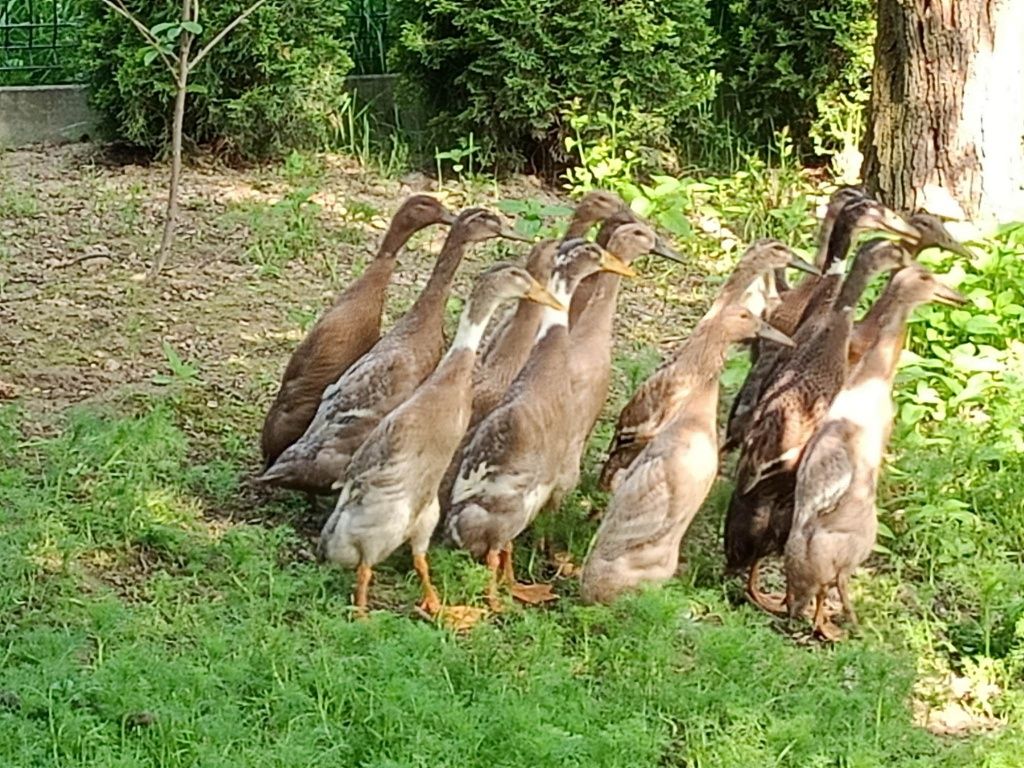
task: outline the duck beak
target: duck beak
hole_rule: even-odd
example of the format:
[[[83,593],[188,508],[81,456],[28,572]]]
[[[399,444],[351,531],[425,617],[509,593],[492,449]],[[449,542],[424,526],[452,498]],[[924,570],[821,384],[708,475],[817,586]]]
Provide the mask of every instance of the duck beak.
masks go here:
[[[869,225],[880,230],[897,236],[913,245],[921,240],[921,232],[887,207],[881,205],[869,215]]]
[[[559,311],[566,311],[567,309],[560,301],[543,286],[538,282],[534,280],[533,284],[526,294],[524,294],[523,299],[539,304],[550,307]]]
[[[817,267],[801,258],[795,255],[793,255],[787,263],[787,266],[813,275],[820,275],[821,273]]]
[[[942,249],[964,257],[970,259],[974,259],[974,253],[966,246],[954,238],[947,232],[943,232],[935,243],[935,246]]]
[[[653,248],[651,249],[651,253],[658,256],[677,263],[682,264],[686,263],[683,258],[666,243],[661,237],[657,237]]]
[[[511,228],[505,227],[499,233],[502,238],[522,242],[533,243],[535,239],[522,234]]]
[[[618,257],[604,249],[599,264],[601,270],[627,277],[635,277],[636,273],[633,269]]]
[[[796,344],[793,339],[775,328],[766,322],[759,327],[756,335],[761,338],[774,342],[787,347],[795,347]]]
[[[456,215],[451,212],[446,210],[442,213],[440,218],[439,223],[443,224],[447,226],[453,226],[456,220]]]
[[[940,283],[934,291],[932,301],[944,305],[956,307],[962,306],[968,303],[968,299],[958,292]]]

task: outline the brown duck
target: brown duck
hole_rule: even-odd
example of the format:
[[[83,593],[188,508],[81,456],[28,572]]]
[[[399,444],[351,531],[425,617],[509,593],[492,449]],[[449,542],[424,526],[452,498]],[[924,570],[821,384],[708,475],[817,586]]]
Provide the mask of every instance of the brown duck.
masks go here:
[[[804,284],[810,286],[807,294],[798,286],[801,296],[795,296],[793,290],[769,319],[778,318],[790,335],[797,339],[796,330],[812,312],[826,311],[838,293],[841,285],[851,244],[861,231],[876,230],[904,237],[907,242],[916,242],[920,233],[889,209],[873,200],[862,195],[854,188],[845,188],[842,196],[837,195],[838,201],[843,203],[832,225],[824,262],[825,268],[821,278],[810,277]],[[772,380],[774,369],[785,361],[791,350],[768,344],[759,346],[758,354],[740,390],[733,401],[729,415],[723,452],[727,452],[740,445],[749,426],[753,411],[763,392]],[[802,312],[797,316],[794,309],[799,306]]]
[[[595,283],[588,302],[575,325],[570,325],[569,340],[568,373],[572,390],[574,419],[571,425],[570,451],[564,457],[563,473],[549,501],[553,508],[558,508],[564,496],[573,490],[579,482],[580,464],[589,437],[606,403],[612,371],[613,327],[621,278],[619,274],[603,272],[586,278],[585,282]],[[639,222],[629,213],[621,213],[607,220],[598,233],[597,242],[627,265],[648,253],[672,260],[679,258],[659,240],[651,228]]]
[[[465,451],[449,499],[441,501],[447,515],[445,527],[449,540],[485,561],[493,576],[487,592],[493,608],[500,607],[497,591],[499,569],[513,585],[513,594],[529,602],[552,598],[549,585],[515,585],[511,560],[512,543],[548,502],[561,473],[564,457],[570,448],[569,427],[573,418],[572,389],[567,372],[569,349],[568,312],[546,308],[532,353],[498,407],[483,419]],[[560,247],[547,289],[562,305],[568,305],[574,288],[588,275],[601,269],[631,276],[630,268],[598,245],[581,240],[569,240]]]
[[[765,556],[781,553],[790,530],[796,467],[805,444],[823,419],[835,395],[841,390],[847,375],[848,345],[857,303],[873,274],[909,265],[911,255],[892,241],[873,240],[861,247],[837,297],[827,308],[818,311],[798,329],[792,354],[775,372],[776,376],[756,408],[741,450],[735,487],[726,516],[725,545],[728,569],[748,571],[747,592],[753,602],[766,610],[778,611],[781,601],[770,599],[759,590],[759,563]]]
[[[260,478],[265,482],[315,493],[327,493],[335,481],[342,477],[348,462],[367,435],[385,415],[404,401],[435,368],[444,351],[443,325],[445,306],[456,270],[469,244],[497,237],[520,240],[524,238],[506,227],[497,215],[480,208],[471,208],[459,214],[440,253],[428,282],[412,307],[375,346],[326,390],[316,415],[305,434],[281,455]]]
[[[647,444],[623,474],[582,569],[581,596],[585,602],[610,602],[622,593],[646,583],[659,583],[672,577],[678,565],[680,541],[711,488],[718,471],[718,439],[717,414],[719,379],[730,345],[760,336],[788,345],[793,342],[744,307],[734,303],[700,322],[691,334],[688,346],[692,353],[689,366],[672,368],[679,377],[677,388],[685,392],[671,421]],[[694,380],[699,371],[700,381]]]
[[[404,202],[393,218],[375,257],[361,276],[336,297],[331,307],[326,310],[293,353],[286,367],[280,386],[263,425],[261,443],[265,469],[274,463],[283,451],[301,437],[314,417],[325,389],[334,382],[355,362],[373,347],[379,338],[382,313],[386,290],[394,270],[399,252],[415,233],[434,224],[451,224],[455,218],[438,200],[426,195],[415,195]]]
[[[690,336],[659,369],[643,382],[619,415],[609,453],[601,472],[600,485],[604,490],[614,490],[618,474],[626,469],[643,448],[673,417],[679,404],[689,397],[691,387],[704,382],[705,374],[700,364],[702,336]],[[779,267],[788,266],[813,272],[815,268],[795,256],[788,247],[776,240],[758,240],[747,249],[711,306],[698,324],[708,322],[726,308],[739,302],[749,285],[765,273]]]
[[[470,411],[468,405],[474,359],[486,325],[499,303],[516,298],[539,302],[565,310],[523,268],[500,264],[482,273],[477,279],[448,352],[431,375],[416,390],[411,397],[381,420],[353,456],[339,485],[342,493],[321,534],[318,550],[322,558],[357,570],[355,605],[358,613],[365,613],[372,568],[407,541],[411,544],[414,566],[423,586],[422,610],[435,615],[442,606],[430,578],[426,554],[431,535],[439,519],[438,484],[467,425]]]
[[[827,589],[834,584],[851,624],[856,625],[856,615],[847,590],[850,575],[869,556],[874,546],[877,531],[876,494],[878,478],[893,419],[891,387],[904,341],[908,316],[915,305],[931,301],[955,305],[964,304],[964,297],[939,283],[932,274],[917,264],[896,272],[885,290],[883,309],[878,316],[876,338],[852,371],[804,451],[797,471],[792,528],[785,546],[786,602],[790,618],[797,618],[811,600],[815,600],[814,634],[833,641],[842,635],[825,613],[825,601]]]

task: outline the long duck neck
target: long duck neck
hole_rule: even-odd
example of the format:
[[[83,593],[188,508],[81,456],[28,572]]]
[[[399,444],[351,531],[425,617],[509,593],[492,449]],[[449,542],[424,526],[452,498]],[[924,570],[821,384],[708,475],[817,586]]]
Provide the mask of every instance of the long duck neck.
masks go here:
[[[443,318],[443,313],[456,271],[468,247],[468,240],[463,233],[453,228],[440,253],[426,285],[402,321],[409,323],[440,323]]]
[[[548,290],[565,308],[570,305],[573,293],[581,278],[561,272],[555,270],[547,285]],[[545,306],[541,315],[541,320],[536,339],[540,341],[552,332],[568,329],[568,311]]]
[[[599,220],[599,219],[590,213],[577,209],[574,213],[567,228],[566,232],[563,238],[563,242],[572,239],[580,238],[584,237]]]
[[[714,316],[709,311],[698,323],[682,347],[673,358],[670,366],[680,377],[689,376],[718,379],[725,364],[731,342],[722,332]]]
[[[855,309],[868,284],[876,272],[866,258],[856,258],[833,304],[833,309],[839,311]]]
[[[872,321],[872,332],[870,342],[861,359],[850,375],[850,384],[871,378],[884,379],[890,386],[895,375],[900,355],[904,346],[908,321],[912,307],[900,301],[893,283],[890,283],[866,316],[864,322]]]

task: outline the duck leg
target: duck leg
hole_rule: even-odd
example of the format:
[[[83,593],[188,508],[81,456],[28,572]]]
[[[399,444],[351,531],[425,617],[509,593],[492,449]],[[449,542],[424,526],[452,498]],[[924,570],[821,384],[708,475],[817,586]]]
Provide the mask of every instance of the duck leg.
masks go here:
[[[420,512],[416,517],[412,526],[409,539],[413,557],[413,565],[422,585],[423,597],[418,606],[422,611],[433,617],[441,610],[441,601],[432,583],[426,555],[432,534],[439,520],[440,510],[439,502],[435,496]]]
[[[318,500],[318,496],[313,492],[307,492],[306,495],[307,500],[311,517],[318,518],[320,514]]]
[[[510,585],[510,592],[515,599],[528,604],[539,604],[558,599],[550,584],[527,584],[516,581],[514,574],[514,569],[512,561],[513,555],[513,545],[509,543],[501,550],[500,557],[502,565],[502,580]]]
[[[766,612],[773,614],[785,614],[785,596],[770,594],[761,592],[759,584],[760,578],[760,568],[761,560],[757,559],[751,566],[748,575],[746,593],[748,598],[752,603]]]
[[[486,552],[485,562],[487,567],[491,574],[487,589],[486,596],[491,610],[498,613],[504,609],[498,595],[499,571],[501,568],[501,553],[495,549],[491,549]]]
[[[826,614],[825,606],[828,587],[827,585],[822,585],[817,592],[815,605],[813,635],[821,639],[833,642],[840,640],[843,636],[842,631],[832,623]]]
[[[432,616],[436,615],[441,610],[441,601],[432,583],[429,570],[429,567],[425,553],[413,554],[413,562],[414,568],[421,581],[423,593],[423,597],[419,605],[421,609]]]
[[[848,593],[849,574],[845,573],[841,573],[837,579],[837,587],[843,608],[847,615],[851,626],[855,628],[858,626],[858,620]]]
[[[355,611],[356,618],[363,619],[367,618],[368,590],[373,575],[371,567],[361,561],[356,570],[356,586],[354,599]]]

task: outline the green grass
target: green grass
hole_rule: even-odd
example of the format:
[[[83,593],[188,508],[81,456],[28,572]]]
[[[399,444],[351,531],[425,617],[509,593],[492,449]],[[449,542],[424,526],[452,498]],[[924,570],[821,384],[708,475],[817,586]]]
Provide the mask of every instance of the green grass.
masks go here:
[[[0,506],[0,594],[6,620],[0,636],[0,764],[15,766],[357,765],[858,766],[1010,765],[1019,731],[973,742],[944,742],[910,725],[909,696],[915,673],[914,650],[881,640],[870,625],[865,637],[834,648],[802,647],[750,608],[733,606],[710,577],[639,595],[610,608],[584,608],[568,598],[552,611],[512,610],[460,637],[397,610],[376,612],[368,623],[349,620],[350,575],[296,557],[305,544],[289,526],[228,525],[216,519],[237,489],[244,457],[237,447],[219,460],[195,463],[191,444],[177,424],[182,403],[174,398],[147,403],[132,414],[75,412],[54,438],[23,438],[16,409],[0,410]],[[435,558],[440,583],[448,599],[464,599],[482,584],[482,569],[453,552]],[[408,606],[417,591],[404,554],[394,556],[378,576],[377,597]]]

